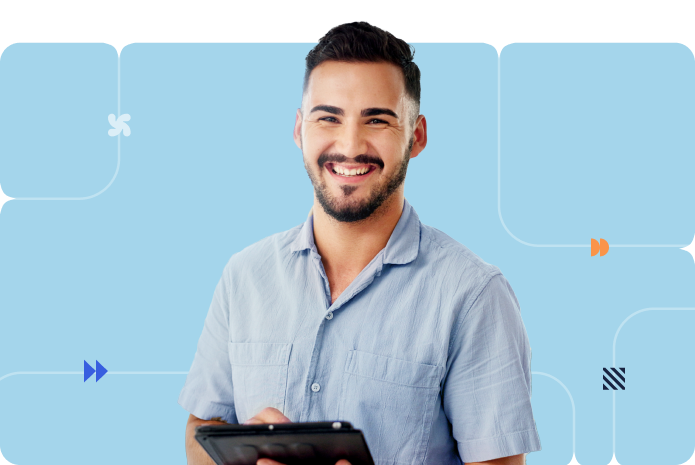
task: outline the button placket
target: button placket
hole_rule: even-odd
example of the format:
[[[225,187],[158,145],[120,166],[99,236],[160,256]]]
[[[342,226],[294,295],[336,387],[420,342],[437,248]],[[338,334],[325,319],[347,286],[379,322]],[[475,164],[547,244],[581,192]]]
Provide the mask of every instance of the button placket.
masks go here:
[[[326,296],[328,308],[331,304],[331,298],[329,284],[328,279],[321,261],[321,257],[318,253],[314,252],[313,254],[313,258],[320,275],[321,275],[324,291],[325,296]]]

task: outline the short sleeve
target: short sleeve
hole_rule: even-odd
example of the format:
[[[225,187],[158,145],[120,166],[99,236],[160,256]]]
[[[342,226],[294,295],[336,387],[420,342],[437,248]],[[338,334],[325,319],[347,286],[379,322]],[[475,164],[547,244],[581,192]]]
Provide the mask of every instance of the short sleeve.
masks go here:
[[[229,423],[238,423],[234,404],[231,367],[228,352],[229,330],[229,286],[228,265],[224,270],[215,290],[210,308],[206,317],[193,362],[178,400],[179,404],[186,410],[197,417],[206,420],[218,417]]]
[[[468,309],[462,309],[462,318],[452,330],[446,376],[442,390],[443,405],[444,411],[452,426],[452,434],[457,443],[460,456],[464,462],[477,462],[541,450],[541,446],[532,412],[531,401],[531,351],[526,331],[521,316],[518,302],[508,280],[498,271],[481,284],[479,293]]]

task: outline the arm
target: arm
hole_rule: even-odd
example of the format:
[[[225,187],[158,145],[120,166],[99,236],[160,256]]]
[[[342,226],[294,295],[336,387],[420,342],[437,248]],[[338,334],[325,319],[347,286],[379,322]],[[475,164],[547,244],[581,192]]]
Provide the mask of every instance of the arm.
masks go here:
[[[204,323],[194,360],[179,398],[179,404],[190,413],[186,427],[185,448],[189,465],[214,465],[214,462],[194,438],[196,426],[212,424],[237,423],[233,392],[231,367],[227,349],[229,337],[228,321],[229,317],[229,278],[226,266],[215,290],[211,305]]]
[[[447,363],[447,372],[442,389],[443,409],[451,425],[453,438],[457,441],[459,454],[463,462],[511,465],[523,464],[523,454],[541,449],[531,406],[531,350],[516,297],[505,277],[497,272],[483,281],[473,295],[467,298],[452,332]]]
[[[209,455],[197,441],[194,436],[196,427],[202,425],[217,425],[228,424],[224,421],[202,420],[191,414],[188,419],[185,436],[185,446],[188,465],[215,465],[215,463]]]

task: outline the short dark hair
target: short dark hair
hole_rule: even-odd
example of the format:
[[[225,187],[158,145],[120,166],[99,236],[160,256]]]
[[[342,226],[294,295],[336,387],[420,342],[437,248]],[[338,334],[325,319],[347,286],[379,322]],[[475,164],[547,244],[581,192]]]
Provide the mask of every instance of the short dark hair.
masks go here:
[[[303,88],[303,95],[306,91],[312,70],[324,61],[361,62],[388,62],[397,65],[403,72],[405,83],[405,92],[415,103],[414,113],[411,124],[415,122],[419,113],[421,88],[420,83],[420,70],[413,60],[415,49],[404,41],[381,29],[366,22],[353,22],[340,25],[333,28],[321,38],[316,46],[307,54]]]

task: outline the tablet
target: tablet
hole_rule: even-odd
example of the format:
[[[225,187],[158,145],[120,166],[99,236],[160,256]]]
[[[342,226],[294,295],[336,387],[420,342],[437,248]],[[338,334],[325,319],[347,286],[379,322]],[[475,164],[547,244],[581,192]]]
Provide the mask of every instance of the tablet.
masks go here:
[[[335,422],[316,422],[244,425],[231,424],[227,425],[203,425],[196,428],[195,438],[218,465],[256,465],[256,461],[261,458],[269,458],[287,465],[334,465],[339,459],[346,459],[353,465],[375,465],[361,431],[353,428],[349,422]]]

